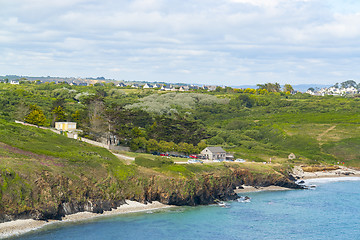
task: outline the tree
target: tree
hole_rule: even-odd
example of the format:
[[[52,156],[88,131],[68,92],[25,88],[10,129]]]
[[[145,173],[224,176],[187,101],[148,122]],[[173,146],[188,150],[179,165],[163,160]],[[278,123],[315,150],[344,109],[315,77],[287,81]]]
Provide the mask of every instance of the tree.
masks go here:
[[[30,108],[30,112],[25,118],[25,122],[39,126],[41,126],[45,125],[46,122],[46,118],[43,112],[39,107],[35,105],[31,105]]]
[[[207,147],[207,146],[206,142],[202,140],[202,141],[199,142],[197,146],[197,152],[200,152]]]
[[[223,92],[224,90],[222,87],[218,86],[217,86],[215,90],[215,92]]]
[[[198,144],[205,136],[205,130],[201,124],[197,121],[189,120],[184,117],[178,116],[175,118],[169,118],[165,116],[156,117],[156,121],[149,129],[148,136],[159,141],[163,140],[169,142],[174,142],[177,144],[181,142],[185,142],[193,144]]]
[[[29,114],[30,110],[29,106],[28,106],[22,101],[18,104],[15,114],[15,119],[20,121],[24,121],[25,116],[27,116]]]
[[[247,94],[242,94],[237,97],[238,98],[233,99],[230,101],[230,105],[234,106],[238,108],[245,107],[250,108],[254,106],[255,102],[253,97],[251,97]]]
[[[344,88],[354,87],[355,88],[357,87],[357,83],[353,80],[349,80],[347,81],[346,81],[342,83],[341,82],[341,87]]]
[[[289,84],[285,84],[283,88],[283,92],[288,93],[286,92],[292,93],[294,91],[293,87]]]
[[[65,104],[65,98],[63,97],[58,97],[58,99],[57,97],[53,103],[53,108],[56,109],[54,108],[61,106],[62,108]]]
[[[194,149],[196,148],[191,144],[182,142],[178,144],[178,152],[183,152],[181,153],[189,154],[193,153],[198,149]]]
[[[173,142],[167,142],[162,140],[158,143],[159,146],[159,150],[162,152],[171,152],[175,150],[176,146],[177,145]]]
[[[131,141],[130,146],[130,147],[132,151],[143,150],[146,148],[147,140],[143,137],[138,137],[140,138],[135,138]]]
[[[95,138],[98,139],[104,136],[108,129],[110,128],[107,123],[109,122],[104,119],[105,110],[105,106],[103,101],[98,100],[94,100],[88,105],[89,111],[89,121],[90,125],[89,127],[90,131],[94,134]]]
[[[152,152],[158,151],[159,147],[158,143],[155,139],[152,139],[148,140],[146,147],[146,151],[151,153]]]
[[[81,115],[80,114],[79,110],[76,110],[72,115],[71,113],[72,120],[78,123],[80,122]]]
[[[261,89],[265,89],[269,92],[280,92],[281,90],[280,84],[278,83],[267,83],[263,84],[257,84],[258,88]]]
[[[256,90],[251,88],[247,88],[244,90],[244,94],[245,93],[255,94],[256,92]]]
[[[269,93],[266,89],[257,89],[256,92],[261,95],[265,95]]]
[[[57,107],[56,107],[52,110],[53,118],[52,122],[52,126],[54,126],[55,122],[67,121],[66,120],[66,115],[64,110],[63,107],[59,106]]]

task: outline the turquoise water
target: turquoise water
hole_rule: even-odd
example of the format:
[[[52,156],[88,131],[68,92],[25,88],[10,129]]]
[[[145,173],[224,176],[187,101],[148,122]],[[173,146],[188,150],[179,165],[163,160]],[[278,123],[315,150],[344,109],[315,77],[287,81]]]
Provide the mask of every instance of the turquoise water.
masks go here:
[[[341,181],[333,182],[329,180],[318,180],[314,183],[318,187],[314,190],[297,190],[273,192],[261,192],[245,194],[251,197],[251,202],[247,203],[235,202],[230,202],[231,208],[224,208],[217,206],[181,207],[138,214],[131,214],[108,218],[103,218],[79,223],[54,224],[41,230],[24,235],[16,239],[138,239],[152,240],[167,239],[267,239],[360,239],[360,178],[348,178],[348,181]]]

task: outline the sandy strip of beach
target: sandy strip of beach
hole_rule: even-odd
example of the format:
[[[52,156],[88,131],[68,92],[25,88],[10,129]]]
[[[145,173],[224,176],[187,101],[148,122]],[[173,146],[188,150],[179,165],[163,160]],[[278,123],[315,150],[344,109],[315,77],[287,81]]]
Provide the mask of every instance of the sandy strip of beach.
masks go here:
[[[355,169],[348,168],[343,166],[339,166],[339,169],[335,170],[328,171],[306,172],[304,172],[300,166],[296,166],[294,169],[294,176],[299,178],[299,180],[304,180],[322,178],[328,178],[349,177],[360,177],[360,171]],[[278,191],[291,190],[293,189],[282,187],[276,186],[260,187],[256,187],[243,185],[242,188],[234,189],[235,193],[260,192],[258,191]]]
[[[82,212],[70,215],[65,216],[62,221],[51,220],[47,221],[49,222],[30,219],[12,221],[10,222],[0,223],[0,239],[18,235],[26,233],[43,227],[49,224],[56,223],[68,222],[73,221],[80,221],[95,218],[107,216],[138,212],[147,211],[165,208],[174,207],[170,205],[166,205],[156,201],[147,204],[143,204],[135,201],[126,200],[126,204],[122,205],[116,209],[114,209],[111,211],[106,211],[102,214],[98,214],[89,212]]]
[[[343,177],[360,177],[360,171],[355,169],[348,168],[343,166],[339,166],[339,169],[335,170],[327,171],[307,172],[303,171],[300,166],[298,166],[294,168],[294,176],[299,178],[302,179],[324,178]]]
[[[271,185],[273,186],[261,187],[257,187],[242,185],[243,188],[239,188],[234,190],[235,193],[246,193],[251,192],[268,191],[277,191],[292,190],[292,189],[284,187],[277,186]]]

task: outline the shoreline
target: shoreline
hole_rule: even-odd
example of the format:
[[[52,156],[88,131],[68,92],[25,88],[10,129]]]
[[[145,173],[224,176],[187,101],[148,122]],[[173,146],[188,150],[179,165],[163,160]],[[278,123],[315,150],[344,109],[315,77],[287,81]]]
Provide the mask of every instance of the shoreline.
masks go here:
[[[293,176],[298,179],[297,182],[300,181],[304,180],[304,181],[308,180],[326,178],[347,178],[356,177],[360,178],[360,170],[357,170],[349,168],[343,166],[339,166],[339,169],[333,170],[322,171],[308,172],[303,171],[301,167],[299,166],[295,166],[293,172]],[[256,187],[243,185],[242,188],[238,188],[233,191],[238,194],[241,193],[245,193],[265,191],[280,191],[293,190],[295,189],[272,185],[267,187]]]
[[[171,205],[166,205],[156,201],[146,204],[141,203],[125,199],[126,203],[110,211],[105,211],[101,214],[89,212],[81,212],[64,216],[61,221],[57,220],[48,220],[48,221],[28,219],[23,219],[2,223],[0,223],[0,239],[12,237],[38,230],[51,224],[58,224],[88,220],[92,219],[125,214],[154,210],[175,207]],[[340,166],[338,170],[311,172],[304,172],[299,166],[294,168],[293,176],[299,180],[297,181],[305,180],[303,181],[314,179],[348,177],[360,177],[360,171]],[[272,185],[265,187],[256,187],[243,185],[242,188],[233,189],[236,194],[266,191],[282,191],[293,190],[295,189]]]
[[[51,224],[59,224],[73,222],[82,221],[99,218],[110,216],[141,212],[168,208],[175,207],[171,205],[166,205],[159,202],[155,201],[151,203],[145,204],[134,201],[126,200],[126,204],[124,204],[117,208],[110,211],[105,211],[101,214],[94,213],[90,212],[81,212],[69,215],[64,216],[61,221],[57,220],[52,220],[46,221],[40,220],[26,219],[22,219],[8,222],[0,223],[0,239],[4,239],[7,238],[21,235],[30,232],[38,230],[42,228]]]
[[[342,166],[339,166],[339,168],[335,170],[320,171],[310,172],[304,172],[300,166],[295,166],[293,172],[293,176],[299,180],[304,180],[318,178],[327,178],[348,177],[360,177],[360,171]]]

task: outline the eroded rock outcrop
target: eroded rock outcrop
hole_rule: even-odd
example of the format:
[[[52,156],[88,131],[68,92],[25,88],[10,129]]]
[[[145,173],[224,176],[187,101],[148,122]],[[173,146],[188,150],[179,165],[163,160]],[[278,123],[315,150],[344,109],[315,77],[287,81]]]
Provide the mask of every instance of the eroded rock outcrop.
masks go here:
[[[200,205],[213,203],[219,200],[233,200],[239,197],[233,192],[236,187],[243,185],[259,186],[263,187],[273,185],[291,188],[301,188],[287,177],[279,173],[263,174],[255,174],[243,169],[229,169],[225,174],[205,173],[190,177],[170,177],[162,175],[139,176],[120,181],[110,177],[102,182],[96,182],[83,176],[75,180],[64,176],[46,171],[39,175],[32,185],[26,183],[28,176],[10,176],[18,180],[14,182],[14,186],[9,186],[10,191],[2,193],[2,206],[0,210],[0,222],[29,218],[42,220],[53,219],[61,219],[63,216],[85,211],[99,213],[116,208],[125,203],[125,199],[133,200],[144,203],[158,201],[165,204],[178,205]],[[15,193],[20,194],[25,193],[26,197],[11,195]]]

